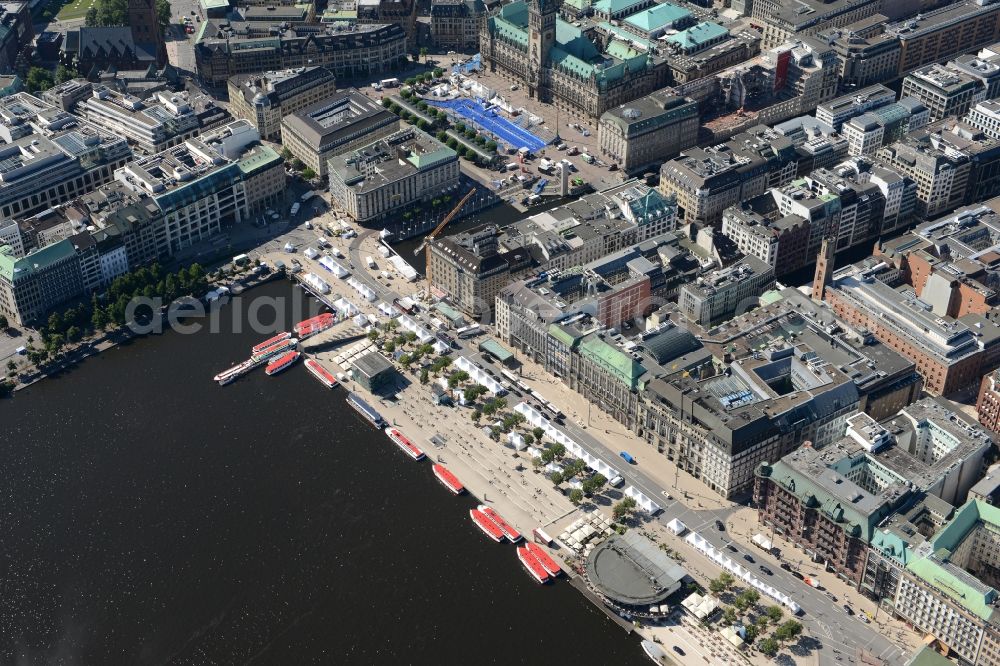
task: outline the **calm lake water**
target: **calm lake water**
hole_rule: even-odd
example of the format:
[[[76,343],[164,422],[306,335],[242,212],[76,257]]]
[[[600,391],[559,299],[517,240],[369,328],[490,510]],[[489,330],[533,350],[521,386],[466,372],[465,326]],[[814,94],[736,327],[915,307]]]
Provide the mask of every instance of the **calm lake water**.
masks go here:
[[[432,476],[428,463],[413,463],[344,404],[344,390],[327,391],[300,366],[272,378],[258,371],[222,389],[210,377],[246,355],[261,334],[232,331],[231,321],[221,333],[168,334],[142,339],[89,360],[64,376],[47,380],[0,403],[3,450],[0,495],[3,510],[0,573],[0,664],[645,664],[639,645],[564,581],[541,588],[524,573],[511,547],[488,542],[468,521],[472,499],[451,497]],[[281,280],[251,292],[303,304],[302,294]],[[294,323],[289,312],[281,323],[284,330]]]

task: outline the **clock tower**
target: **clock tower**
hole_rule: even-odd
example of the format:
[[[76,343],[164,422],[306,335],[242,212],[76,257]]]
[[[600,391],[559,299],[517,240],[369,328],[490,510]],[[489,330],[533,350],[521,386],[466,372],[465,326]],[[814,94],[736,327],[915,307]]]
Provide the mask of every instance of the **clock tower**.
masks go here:
[[[555,44],[557,6],[555,0],[529,0],[529,22],[528,26],[529,40],[529,95],[541,99],[547,96],[547,76],[544,70],[548,68],[551,49]]]

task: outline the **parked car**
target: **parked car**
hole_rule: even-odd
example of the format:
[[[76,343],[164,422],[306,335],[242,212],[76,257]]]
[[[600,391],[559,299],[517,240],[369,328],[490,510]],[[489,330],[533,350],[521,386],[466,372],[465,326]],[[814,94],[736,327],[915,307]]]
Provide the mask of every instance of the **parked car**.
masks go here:
[[[849,605],[845,604],[843,606],[844,611],[850,616],[854,615],[854,611],[853,610]]]
[[[715,525],[718,531],[725,531],[725,526],[722,521],[717,519],[716,521],[715,519]]]
[[[792,571],[792,569],[790,565],[786,562],[782,562],[779,567],[787,571]]]
[[[678,646],[674,645],[675,646],[672,646],[673,651],[679,655],[684,656],[686,654],[684,650]]]
[[[792,570],[790,572],[793,576],[799,580],[803,580],[804,578],[803,574],[797,571]]]
[[[738,549],[730,543],[728,543],[727,545],[726,543],[726,548],[732,552],[737,553],[738,553]]]
[[[768,576],[772,576],[773,575],[773,571],[766,566],[764,565],[760,565],[759,568],[761,572]]]
[[[742,558],[748,562],[752,563],[756,562],[755,561],[753,557],[749,554],[744,554]]]
[[[629,464],[636,464],[635,458],[625,451],[621,451],[619,455]]]

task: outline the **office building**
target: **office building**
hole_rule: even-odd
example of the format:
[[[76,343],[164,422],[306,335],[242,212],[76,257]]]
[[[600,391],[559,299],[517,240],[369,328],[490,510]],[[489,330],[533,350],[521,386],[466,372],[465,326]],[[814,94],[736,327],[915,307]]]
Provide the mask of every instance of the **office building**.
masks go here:
[[[677,211],[676,201],[631,180],[624,184],[581,197],[577,200],[512,224],[504,229],[502,235],[494,226],[435,239],[430,244],[431,255],[428,273],[432,287],[449,295],[453,303],[464,313],[474,318],[490,319],[496,296],[500,289],[530,271],[564,270],[598,260],[632,245],[647,241],[675,228]]]
[[[295,69],[236,76],[228,80],[230,111],[235,118],[242,118],[251,122],[264,140],[281,141],[281,124],[283,117],[299,112],[333,95],[336,91],[336,83],[333,74],[323,67],[304,67]]]
[[[807,444],[772,464],[765,464],[757,469],[754,498],[762,523],[785,537],[817,561],[822,561],[853,587],[860,588],[864,580],[869,547],[887,519],[898,511],[909,510],[914,499],[933,496],[950,505],[961,503],[982,473],[984,457],[993,443],[988,433],[929,398],[909,406],[881,423],[861,412],[847,418],[846,436],[820,449]]]
[[[262,208],[280,201],[284,195],[285,182],[283,161],[273,149],[259,145],[259,135],[248,121],[238,120],[220,129],[186,141],[163,152],[136,160],[115,172],[115,179],[133,191],[148,196],[159,210],[163,218],[161,245],[171,254],[213,236],[226,227],[246,221]]]
[[[776,0],[753,0],[749,17],[762,24],[763,48],[771,48],[791,39],[814,35],[835,28],[848,25],[881,12],[881,0],[870,1],[854,0],[834,0],[830,2],[823,2],[819,0],[800,0],[795,6]]]
[[[706,77],[730,67],[749,60],[760,54],[761,35],[752,29],[745,29],[734,35],[728,35],[712,45],[685,53],[680,50],[669,57],[669,65],[673,84],[678,85]]]
[[[699,125],[698,104],[693,100],[672,95],[668,88],[605,112],[601,117],[598,127],[598,138],[601,155],[618,164],[621,169],[628,173],[634,173],[656,166],[678,155],[680,151],[697,144]]]
[[[68,238],[32,252],[22,258],[14,257],[9,247],[0,247],[0,312],[15,325],[23,326],[38,322],[54,307],[83,294],[83,277],[79,261],[73,244]]]
[[[983,377],[977,399],[976,408],[980,424],[995,432],[1000,431],[1000,372],[995,370]]]
[[[450,49],[462,52],[478,49],[480,31],[487,9],[482,0],[432,0],[430,10],[430,26],[431,38],[440,49]]]
[[[750,254],[731,266],[710,272],[681,288],[678,298],[679,311],[687,320],[707,327],[727,320],[757,306],[760,295],[774,285],[774,270],[771,265]]]
[[[102,85],[93,87],[92,94],[75,105],[75,111],[96,126],[112,134],[125,137],[136,150],[147,154],[161,151],[198,134],[201,130],[201,124],[187,92],[163,92],[155,94],[148,103],[133,96],[112,90]]]
[[[888,19],[884,14],[875,14],[859,21],[819,34],[828,40],[835,52],[840,65],[840,78],[842,91],[859,90],[876,84],[892,82],[899,77],[899,60],[901,49],[900,41],[894,36],[887,34],[882,30]]]
[[[982,375],[1000,365],[1000,332],[995,323],[982,315],[968,314],[958,318],[950,317],[946,311],[947,303],[936,303],[927,309],[912,287],[903,283],[900,269],[873,258],[839,269],[826,291],[825,300],[839,317],[856,330],[863,329],[916,364],[929,393],[944,395],[978,386]]]
[[[882,148],[874,157],[885,166],[916,181],[918,185],[916,214],[925,220],[939,216],[965,204],[984,201],[1000,194],[1000,141],[961,121],[946,119],[912,132],[902,140]]]
[[[664,195],[677,197],[678,220],[682,223],[720,224],[725,209],[791,180],[797,172],[797,154],[791,141],[775,134],[767,127],[757,127],[723,144],[707,148],[693,147],[682,152],[680,156],[663,164],[661,168],[659,189]]]
[[[114,171],[133,157],[125,138],[102,131],[75,116],[60,110],[25,92],[0,99],[0,137],[5,143],[0,146],[0,218],[24,217],[79,196],[112,179]]]
[[[321,101],[296,113],[284,115],[281,121],[281,135],[284,146],[296,157],[321,177],[327,174],[331,158],[399,131],[399,120],[397,116],[351,87],[327,96]]]
[[[456,152],[419,129],[412,128],[399,131],[350,151],[337,154],[329,160],[330,197],[349,215],[358,222],[367,223],[398,213],[416,203],[427,202],[445,193],[455,193],[459,184],[459,166]]]
[[[816,119],[832,127],[834,131],[840,132],[845,122],[868,111],[894,103],[896,99],[896,93],[882,85],[876,84],[836,98],[820,104],[816,107],[815,114]]]
[[[219,19],[207,19],[195,45],[195,54],[198,74],[208,87],[224,87],[232,76],[312,66],[326,68],[338,79],[348,79],[364,75],[376,77],[406,56],[406,35],[403,28],[396,24],[367,24],[348,27],[341,24],[323,27],[317,32],[314,26],[295,26],[277,36],[261,35],[258,28],[242,23]]]
[[[890,606],[893,614],[933,640],[936,648],[953,655],[962,663],[978,666],[996,666],[1000,661],[1000,633],[997,626],[997,571],[1000,540],[1000,509],[981,500],[972,499],[956,510],[950,520],[932,536],[913,548],[910,561],[905,565]]]
[[[896,76],[901,77],[921,67],[939,62],[990,44],[1000,39],[1000,4],[989,0],[962,0],[885,26],[885,34],[900,41],[899,69]]]
[[[842,133],[848,144],[848,153],[852,156],[872,156],[883,146],[902,139],[908,134],[923,127],[929,122],[931,114],[928,108],[919,100],[909,97],[904,97],[900,101],[871,110],[848,120],[842,127]]]
[[[951,116],[959,117],[965,115],[973,104],[985,97],[986,91],[977,79],[957,69],[953,69],[945,65],[932,64],[913,71],[904,78],[902,88],[902,96],[919,100],[929,109],[932,122]]]

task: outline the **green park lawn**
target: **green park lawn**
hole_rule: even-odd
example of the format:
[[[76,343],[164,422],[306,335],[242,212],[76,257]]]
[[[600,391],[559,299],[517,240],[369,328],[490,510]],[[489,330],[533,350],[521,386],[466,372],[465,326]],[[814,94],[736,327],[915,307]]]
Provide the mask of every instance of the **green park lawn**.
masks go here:
[[[60,20],[66,20],[79,19],[84,17],[91,6],[95,5],[95,0],[73,0],[65,4],[59,10],[56,17]]]

